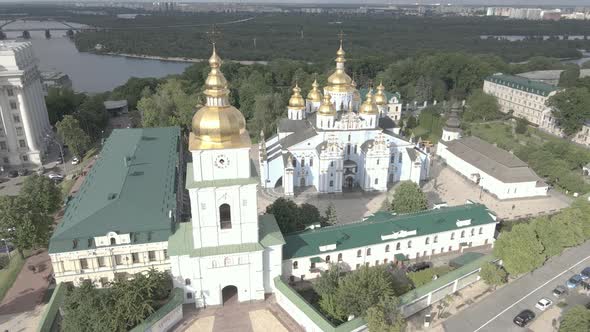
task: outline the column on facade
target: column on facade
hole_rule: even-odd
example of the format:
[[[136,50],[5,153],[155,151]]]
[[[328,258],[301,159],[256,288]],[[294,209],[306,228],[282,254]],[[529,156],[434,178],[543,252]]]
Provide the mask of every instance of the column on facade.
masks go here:
[[[27,112],[29,113],[32,124],[34,129],[33,136],[35,139],[35,143],[39,150],[43,150],[42,144],[40,144],[40,135],[42,135],[41,125],[39,117],[37,110],[38,110],[38,101],[32,89],[31,82],[29,81],[24,83],[28,84],[22,87],[25,95],[25,101],[27,104]]]
[[[39,151],[39,150],[33,135],[34,127],[33,119],[31,119],[27,106],[23,97],[24,89],[19,89],[17,95],[20,108],[20,115],[22,119],[23,127],[29,148],[32,151]]]

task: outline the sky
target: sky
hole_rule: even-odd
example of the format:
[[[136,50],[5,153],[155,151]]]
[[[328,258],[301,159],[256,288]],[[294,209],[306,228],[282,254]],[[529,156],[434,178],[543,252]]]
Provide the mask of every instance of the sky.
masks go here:
[[[286,4],[291,3],[314,4],[333,4],[337,3],[354,4],[374,4],[378,3],[389,4],[411,4],[417,2],[421,4],[444,3],[479,5],[491,6],[506,5],[529,6],[539,5],[544,6],[550,5],[557,6],[590,6],[590,0],[453,0],[363,0],[282,0],[236,0],[226,1],[204,0],[169,0],[176,2],[218,2],[259,3],[269,3]],[[42,3],[58,2],[62,3],[65,1],[37,0],[25,0],[24,2],[44,2]],[[0,3],[12,3],[21,1],[9,0],[0,0]],[[99,0],[74,0],[77,2],[99,2]],[[105,0],[104,3],[111,3],[119,1]],[[134,0],[139,1],[152,2],[152,0]]]

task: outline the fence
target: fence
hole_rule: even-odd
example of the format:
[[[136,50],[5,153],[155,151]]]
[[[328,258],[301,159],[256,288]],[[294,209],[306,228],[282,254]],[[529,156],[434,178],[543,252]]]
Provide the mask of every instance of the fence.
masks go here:
[[[41,321],[37,329],[38,332],[48,332],[59,331],[59,324],[60,319],[59,314],[59,309],[64,299],[66,291],[66,287],[65,284],[59,283],[54,290],[41,319]]]

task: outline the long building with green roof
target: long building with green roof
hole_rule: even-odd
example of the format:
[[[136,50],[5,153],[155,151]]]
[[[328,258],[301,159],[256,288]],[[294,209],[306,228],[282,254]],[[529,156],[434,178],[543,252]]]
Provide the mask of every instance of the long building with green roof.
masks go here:
[[[119,276],[128,275],[152,266],[168,270],[167,244],[169,236],[173,233],[178,216],[180,155],[179,143],[180,131],[178,127],[167,128],[117,129],[110,135],[77,193],[67,204],[63,218],[54,231],[49,244],[49,250],[57,280],[77,284],[80,280],[87,279],[104,282]]]
[[[329,263],[344,262],[353,270],[363,265],[371,266],[393,262],[403,262],[422,258],[427,259],[434,255],[461,251],[465,248],[493,245],[497,218],[482,204],[467,204],[462,206],[448,207],[409,214],[399,215],[385,211],[380,211],[357,223],[312,229],[286,235],[283,250],[283,277],[288,277],[296,280],[314,278],[329,266]]]

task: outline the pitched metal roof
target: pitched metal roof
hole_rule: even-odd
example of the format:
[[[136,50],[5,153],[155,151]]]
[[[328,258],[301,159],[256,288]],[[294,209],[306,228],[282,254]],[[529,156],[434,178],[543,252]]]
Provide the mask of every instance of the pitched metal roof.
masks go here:
[[[470,136],[448,142],[438,142],[447,146],[447,150],[466,162],[470,164],[501,181],[507,183],[538,181],[543,181],[528,166],[527,164],[512,154],[474,136]]]
[[[120,233],[132,233],[132,243],[157,242],[166,241],[172,229],[172,222],[169,216],[171,211],[175,215],[176,201],[178,154],[180,130],[177,126],[165,128],[115,129],[105,143],[98,159],[86,177],[76,196],[68,203],[62,220],[55,230],[49,244],[49,253],[81,250],[94,248],[94,241],[88,240],[96,236],[103,236],[112,231]],[[78,241],[74,249],[73,240]]]
[[[524,77],[510,75],[500,74],[493,74],[495,75],[488,76],[485,80],[495,83],[523,91],[547,97],[551,92],[558,90],[558,88],[552,85],[538,81],[534,81]]]
[[[412,148],[406,148],[406,150],[409,156],[411,161],[416,161],[417,157],[417,152]]]
[[[471,220],[469,227],[492,223],[496,222],[486,207],[480,204],[469,204],[461,206],[450,207],[402,215],[396,215],[390,212],[380,211],[372,215],[362,222],[344,225],[326,227],[289,234],[285,236],[286,243],[283,248],[283,258],[288,259],[327,254],[331,252],[357,248],[392,241],[389,239],[382,240],[382,236],[387,236],[397,232],[411,232],[415,229],[416,233],[400,238],[407,239],[414,237],[454,230],[460,228],[457,224],[458,220]],[[333,249],[321,251],[320,247],[325,248],[330,245],[335,245]]]

